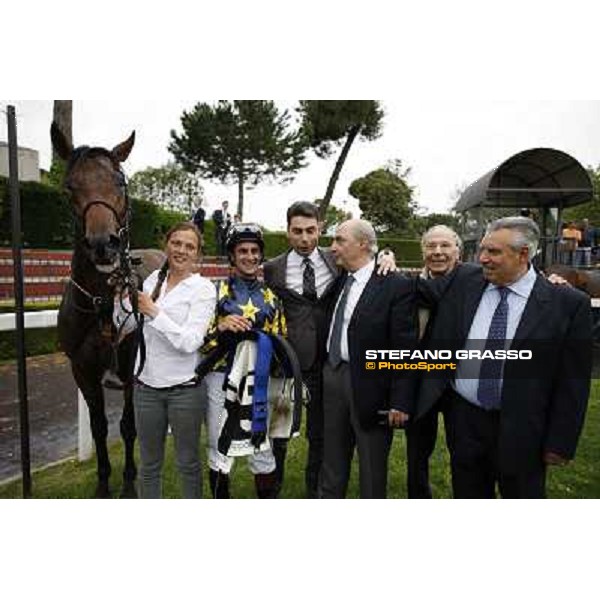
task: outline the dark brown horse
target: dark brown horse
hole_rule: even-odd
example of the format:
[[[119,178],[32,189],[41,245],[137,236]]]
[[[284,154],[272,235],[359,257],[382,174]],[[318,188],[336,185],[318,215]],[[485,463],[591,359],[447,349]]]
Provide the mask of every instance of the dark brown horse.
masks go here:
[[[600,271],[596,269],[587,270],[559,264],[552,264],[546,271],[547,274],[555,273],[565,279],[573,286],[587,293],[592,298],[600,298]]]
[[[128,158],[134,144],[134,132],[127,140],[110,150],[85,146],[73,149],[54,122],[51,128],[52,144],[58,155],[67,162],[64,186],[70,196],[76,228],[70,278],[63,296],[58,316],[58,333],[61,346],[70,359],[74,378],[85,399],[89,409],[91,429],[96,448],[98,477],[96,497],[110,497],[109,479],[111,470],[107,447],[107,422],[102,381],[108,370],[117,363],[119,377],[124,383],[124,404],[119,427],[126,448],[121,497],[135,497],[136,467],[133,454],[136,435],[132,398],[133,368],[136,350],[135,335],[130,335],[117,345],[117,333],[112,323],[113,302],[117,288],[133,292],[139,283],[132,270],[129,252],[129,234],[130,208],[125,177],[120,164]]]

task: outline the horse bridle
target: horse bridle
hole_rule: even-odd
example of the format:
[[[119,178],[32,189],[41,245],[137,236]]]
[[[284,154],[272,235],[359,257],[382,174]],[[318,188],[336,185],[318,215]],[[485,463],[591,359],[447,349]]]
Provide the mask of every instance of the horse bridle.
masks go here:
[[[80,231],[85,235],[87,213],[94,206],[101,206],[112,212],[119,227],[118,235],[121,245],[125,244],[129,245],[129,227],[131,215],[131,205],[128,193],[127,179],[125,174],[118,164],[111,152],[103,148],[91,148],[86,146],[82,146],[74,150],[73,154],[67,165],[67,174],[71,172],[75,165],[81,160],[87,157],[91,154],[105,157],[110,160],[116,180],[116,184],[121,192],[121,196],[125,203],[125,210],[124,215],[120,215],[112,205],[102,200],[95,200],[87,203],[82,212],[81,216],[77,215],[74,208],[73,209],[75,220],[79,225]]]
[[[145,346],[143,332],[144,315],[139,312],[137,299],[138,283],[134,275],[133,266],[141,264],[141,259],[133,259],[130,255],[130,226],[132,210],[127,187],[127,179],[123,171],[115,160],[111,152],[103,148],[92,148],[83,146],[74,150],[67,166],[67,175],[71,171],[76,163],[91,153],[107,157],[110,161],[117,179],[117,183],[125,203],[124,217],[120,215],[113,206],[102,200],[95,200],[86,204],[80,216],[76,212],[73,206],[74,219],[79,225],[80,233],[85,237],[87,212],[94,206],[101,206],[112,212],[119,227],[117,234],[119,241],[119,267],[111,273],[112,287],[119,286],[120,290],[119,303],[127,317],[118,329],[113,349],[116,361],[117,355],[116,349],[121,332],[128,319],[132,316],[136,324],[136,345],[140,348],[141,358],[137,373],[138,376],[145,364]],[[89,310],[78,306],[73,302],[74,307],[81,312],[99,314],[103,308],[113,304],[113,297],[95,296],[75,281],[71,275],[68,280],[91,301],[93,308]],[[124,299],[127,294],[130,299],[131,311],[125,306]]]

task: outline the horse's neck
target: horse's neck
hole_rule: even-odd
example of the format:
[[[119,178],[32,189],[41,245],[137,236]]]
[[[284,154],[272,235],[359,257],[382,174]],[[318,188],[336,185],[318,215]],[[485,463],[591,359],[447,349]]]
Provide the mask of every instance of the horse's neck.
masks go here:
[[[109,275],[98,271],[95,266],[89,259],[81,243],[76,243],[72,256],[71,267],[71,275],[77,284],[81,286],[92,295],[97,296],[104,296],[112,293],[112,289],[108,282]]]

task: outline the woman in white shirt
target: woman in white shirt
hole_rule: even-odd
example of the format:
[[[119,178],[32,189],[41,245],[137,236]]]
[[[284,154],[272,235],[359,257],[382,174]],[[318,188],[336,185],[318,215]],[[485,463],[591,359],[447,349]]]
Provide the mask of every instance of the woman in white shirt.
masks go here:
[[[199,441],[201,421],[201,403],[195,373],[199,358],[198,349],[202,343],[215,310],[216,292],[213,283],[194,272],[201,246],[201,236],[193,223],[185,222],[174,226],[167,234],[166,252],[167,260],[161,269],[154,272],[146,279],[138,296],[139,311],[145,315],[143,332],[146,350],[144,365],[134,388],[135,421],[139,440],[141,461],[140,494],[142,498],[161,498],[161,480],[166,434],[170,424],[175,444],[176,460],[184,498],[202,498],[201,467],[199,457]],[[127,315],[117,300],[115,306],[115,321],[118,327]],[[135,324],[127,322],[124,329],[132,329]]]

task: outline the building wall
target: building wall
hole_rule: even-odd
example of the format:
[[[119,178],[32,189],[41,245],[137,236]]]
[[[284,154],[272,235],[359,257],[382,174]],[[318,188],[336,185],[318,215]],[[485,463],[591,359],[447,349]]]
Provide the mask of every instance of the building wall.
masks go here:
[[[26,148],[18,148],[18,168],[20,181],[33,181],[40,182],[39,155],[37,150]],[[0,142],[0,175],[6,177],[9,175],[8,145],[6,142]]]

